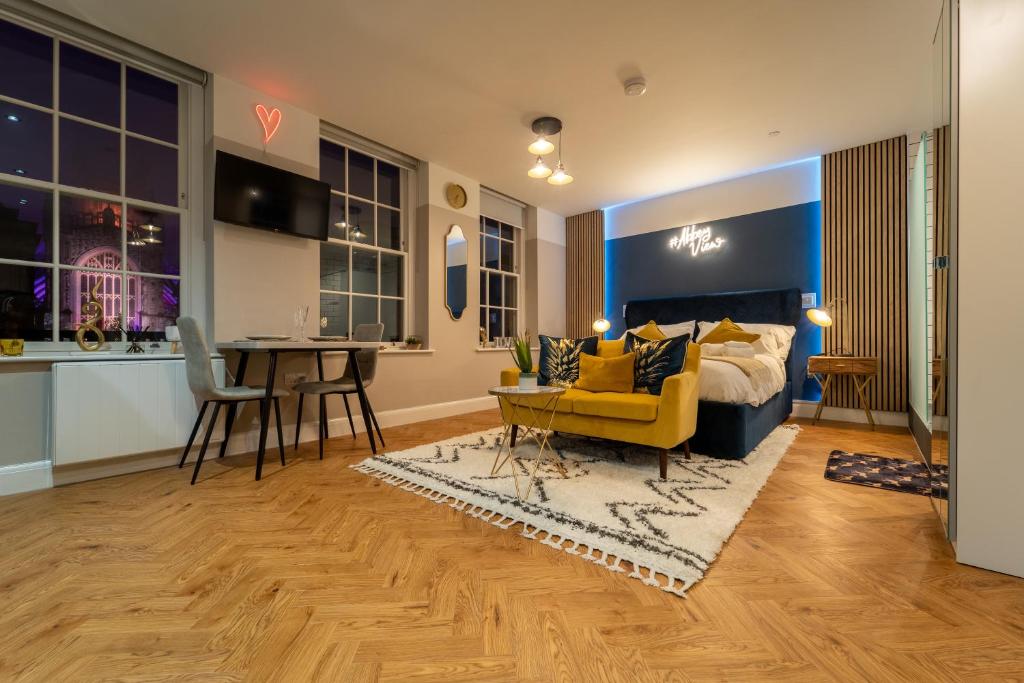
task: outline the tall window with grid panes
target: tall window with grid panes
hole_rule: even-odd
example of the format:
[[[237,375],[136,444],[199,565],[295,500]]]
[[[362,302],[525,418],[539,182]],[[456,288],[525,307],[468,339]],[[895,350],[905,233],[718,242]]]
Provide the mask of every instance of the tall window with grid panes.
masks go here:
[[[182,265],[182,225],[187,225],[185,197],[179,193],[187,184],[182,85],[52,35],[0,19],[0,336],[36,341],[71,341],[82,320],[82,308],[94,290],[103,310],[103,326],[109,330],[120,322],[127,330],[148,331],[145,336],[159,340],[179,314]],[[118,339],[116,332],[107,331],[107,338]]]
[[[491,341],[499,337],[510,337],[518,334],[519,312],[518,300],[519,282],[519,266],[518,261],[520,228],[486,216],[480,216],[480,317],[481,337]]]
[[[400,341],[404,333],[405,320],[406,244],[403,200],[405,179],[403,169],[372,156],[327,140],[320,140],[320,177],[331,185],[331,201],[327,241],[321,245],[320,270],[320,310],[322,335],[350,335],[359,323],[384,323],[383,340]]]

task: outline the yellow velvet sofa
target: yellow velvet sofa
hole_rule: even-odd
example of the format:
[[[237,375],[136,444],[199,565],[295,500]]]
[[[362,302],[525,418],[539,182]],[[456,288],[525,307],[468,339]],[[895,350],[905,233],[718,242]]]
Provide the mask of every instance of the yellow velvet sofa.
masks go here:
[[[575,388],[567,389],[557,402],[551,428],[555,431],[601,438],[652,447],[659,450],[661,479],[667,476],[668,450],[683,445],[685,455],[689,459],[689,440],[696,431],[698,400],[698,382],[701,358],[699,344],[689,343],[683,371],[666,379],[660,396],[643,393],[590,392]],[[622,354],[624,341],[620,340],[601,340],[598,344],[598,356],[608,357]],[[528,409],[513,409],[508,417],[513,425],[512,442],[514,446],[518,425],[529,424]],[[501,371],[501,385],[514,387],[518,382],[519,369],[512,368]]]

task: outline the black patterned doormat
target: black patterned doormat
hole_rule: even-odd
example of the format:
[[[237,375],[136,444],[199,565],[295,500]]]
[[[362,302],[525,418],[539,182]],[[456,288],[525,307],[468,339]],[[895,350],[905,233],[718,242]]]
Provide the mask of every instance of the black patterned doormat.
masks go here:
[[[948,469],[946,465],[937,464],[933,466],[937,476],[932,481],[926,464],[916,461],[835,450],[830,455],[824,475],[826,479],[841,482],[907,493],[944,498],[948,497]]]

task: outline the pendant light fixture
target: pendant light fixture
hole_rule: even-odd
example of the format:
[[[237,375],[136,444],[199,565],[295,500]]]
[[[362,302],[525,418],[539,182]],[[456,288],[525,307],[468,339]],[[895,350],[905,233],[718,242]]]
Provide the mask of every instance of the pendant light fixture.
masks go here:
[[[548,183],[554,185],[565,185],[573,182],[573,177],[566,173],[562,159],[562,123],[559,119],[552,117],[540,117],[532,122],[531,130],[537,137],[528,147],[528,151],[537,158],[535,163],[528,171],[528,176],[537,179],[547,179]],[[548,139],[556,135],[558,136],[558,161],[553,172],[541,157],[555,150],[555,145]]]

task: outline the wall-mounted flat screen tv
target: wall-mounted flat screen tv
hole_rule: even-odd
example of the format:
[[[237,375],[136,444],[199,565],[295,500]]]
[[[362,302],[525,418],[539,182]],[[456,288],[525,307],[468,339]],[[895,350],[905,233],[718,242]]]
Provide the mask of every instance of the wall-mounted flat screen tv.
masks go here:
[[[214,212],[215,220],[318,240],[326,240],[330,200],[330,186],[323,182],[217,150],[216,158]]]

